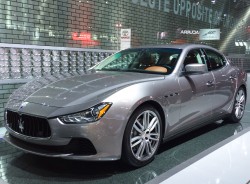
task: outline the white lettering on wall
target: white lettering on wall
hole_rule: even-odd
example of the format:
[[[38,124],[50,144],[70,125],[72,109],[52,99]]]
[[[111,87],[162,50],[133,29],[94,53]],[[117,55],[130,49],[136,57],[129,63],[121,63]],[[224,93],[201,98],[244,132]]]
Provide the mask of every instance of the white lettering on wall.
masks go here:
[[[164,7],[163,11],[169,13],[170,11],[170,0],[164,0],[164,6],[162,7]]]
[[[149,0],[140,0],[140,5],[146,7],[147,7],[148,3],[146,2]]]
[[[155,0],[151,0],[150,2],[149,0],[149,7],[153,9],[154,7],[155,9],[155,4],[156,4]]]
[[[196,35],[194,34],[198,35],[199,33],[199,31],[197,30],[181,30],[180,34],[186,34],[190,35],[191,34]]]
[[[172,13],[177,16],[182,16],[192,18],[192,19],[204,22],[215,25],[219,25],[221,22],[223,20],[223,24],[226,27],[233,27],[235,23],[235,18],[229,15],[228,15],[223,19],[222,20],[222,11],[214,10],[211,8],[205,6],[201,3],[197,3],[190,0],[132,0],[132,3],[140,6],[145,7],[152,9],[156,9],[167,13]]]

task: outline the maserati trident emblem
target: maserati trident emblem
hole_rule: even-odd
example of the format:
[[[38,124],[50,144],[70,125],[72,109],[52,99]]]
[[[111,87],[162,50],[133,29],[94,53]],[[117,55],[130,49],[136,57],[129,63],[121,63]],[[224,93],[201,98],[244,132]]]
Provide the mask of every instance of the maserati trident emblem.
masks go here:
[[[19,111],[20,110],[26,106],[29,102],[22,102],[21,106],[19,107]]]
[[[20,118],[18,121],[18,125],[19,129],[21,132],[22,134],[24,130],[24,120],[23,122],[21,115]]]

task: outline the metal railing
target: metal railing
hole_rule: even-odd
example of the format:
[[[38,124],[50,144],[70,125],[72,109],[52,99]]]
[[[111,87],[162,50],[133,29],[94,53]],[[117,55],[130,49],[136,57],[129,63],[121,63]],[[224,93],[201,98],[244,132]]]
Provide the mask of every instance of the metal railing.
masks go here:
[[[249,71],[250,71],[250,56],[249,58],[247,57],[240,57],[242,58],[238,57],[228,57],[228,58],[234,65],[244,69],[244,70]]]
[[[115,52],[114,50],[108,50],[88,49],[76,48],[54,47],[39,46],[29,45],[5,44],[0,44],[0,80],[9,79],[29,79],[39,77],[46,75],[51,75],[63,73],[81,73]]]

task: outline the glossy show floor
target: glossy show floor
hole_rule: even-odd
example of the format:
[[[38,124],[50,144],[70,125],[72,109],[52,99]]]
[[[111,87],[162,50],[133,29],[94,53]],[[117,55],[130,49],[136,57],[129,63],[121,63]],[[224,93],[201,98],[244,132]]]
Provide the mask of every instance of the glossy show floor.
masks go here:
[[[193,175],[195,170],[202,171],[201,174],[204,175],[211,173],[217,166],[210,168],[204,167],[204,163],[213,162],[217,162],[211,155],[212,150],[208,153],[206,152],[212,148],[219,148],[226,144],[231,140],[244,136],[250,140],[250,134],[244,132],[250,131],[250,101],[248,98],[245,114],[241,122],[237,124],[229,124],[225,122],[220,124],[214,123],[185,135],[162,145],[159,152],[156,156],[155,160],[148,165],[142,168],[136,169],[131,168],[124,165],[119,161],[111,162],[96,162],[76,161],[52,158],[47,158],[24,153],[12,147],[0,139],[0,184],[45,184],[49,183],[60,184],[90,184],[88,183],[101,184],[105,183],[112,184],[117,184],[121,183],[128,184],[142,184],[147,182],[152,183],[192,183],[192,176],[197,177]],[[222,183],[217,179],[209,181],[205,180],[197,183]],[[178,180],[188,174],[190,180]],[[0,138],[4,133],[4,129],[0,129]],[[223,158],[223,150],[221,150],[221,158]],[[241,167],[237,167],[240,174]],[[230,155],[231,160],[236,158]],[[224,167],[229,167],[227,162]],[[187,172],[183,173],[183,168]],[[209,175],[207,177],[217,177]],[[205,158],[200,160],[201,156]],[[244,157],[240,158],[236,159],[245,159]],[[250,173],[248,178],[250,181]],[[196,159],[197,155],[200,158]],[[197,159],[200,162],[196,163]],[[248,147],[250,150],[250,143]],[[177,170],[182,172],[178,173]],[[225,176],[227,173],[223,173]],[[236,180],[234,183],[238,183]],[[249,154],[248,159],[250,160]],[[204,170],[199,170],[200,168]]]

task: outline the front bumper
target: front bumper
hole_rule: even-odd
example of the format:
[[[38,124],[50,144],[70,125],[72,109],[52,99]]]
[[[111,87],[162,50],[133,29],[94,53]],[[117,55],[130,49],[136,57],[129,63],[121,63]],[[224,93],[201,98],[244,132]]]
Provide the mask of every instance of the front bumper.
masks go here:
[[[31,137],[23,135],[14,131],[7,126],[6,127],[8,131],[4,137],[6,141],[15,147],[27,152],[38,155],[50,157],[60,157],[68,159],[88,160],[92,161],[101,160],[117,160],[121,158],[122,143],[123,133],[125,128],[124,123],[119,120],[112,120],[103,118],[97,122],[93,123],[85,124],[76,124],[72,125],[63,124],[59,119],[55,118],[56,119],[49,119],[48,122],[50,126],[51,130],[51,136],[48,138],[43,138]]]

